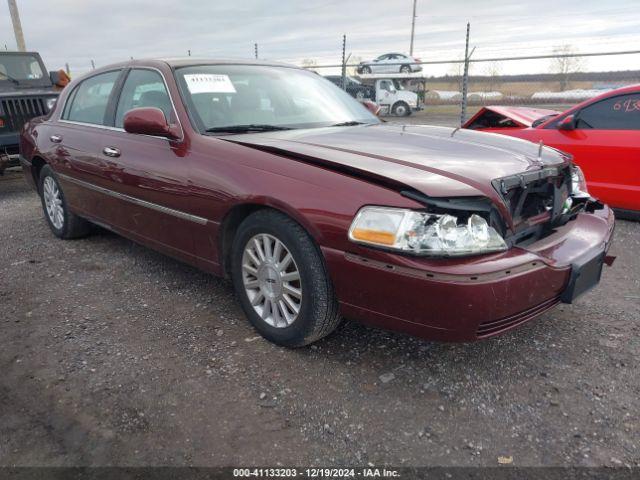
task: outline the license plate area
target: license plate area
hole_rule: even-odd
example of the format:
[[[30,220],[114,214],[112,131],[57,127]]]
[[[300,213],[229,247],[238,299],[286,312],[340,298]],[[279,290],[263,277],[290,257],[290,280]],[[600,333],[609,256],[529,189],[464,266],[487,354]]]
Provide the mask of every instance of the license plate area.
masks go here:
[[[583,261],[573,262],[571,277],[569,282],[565,290],[562,295],[561,300],[564,303],[571,303],[580,296],[588,291],[599,283],[601,276],[606,252],[601,251]]]

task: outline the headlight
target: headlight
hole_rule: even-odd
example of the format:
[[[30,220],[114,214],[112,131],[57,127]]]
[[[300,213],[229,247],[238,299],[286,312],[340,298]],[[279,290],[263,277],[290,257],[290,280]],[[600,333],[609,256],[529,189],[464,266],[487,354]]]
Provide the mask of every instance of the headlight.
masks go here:
[[[572,165],[571,170],[572,192],[573,197],[589,197],[586,180],[582,171],[577,165]]]
[[[358,212],[349,230],[349,239],[358,243],[377,246],[420,255],[445,256],[457,256],[502,251],[508,249],[505,241],[480,215],[472,214],[464,224],[459,224],[457,217],[447,214],[433,214],[404,209],[385,207],[364,207]]]
[[[48,110],[49,111],[51,111],[54,107],[56,103],[57,97],[52,97],[54,98],[47,98],[45,103]]]

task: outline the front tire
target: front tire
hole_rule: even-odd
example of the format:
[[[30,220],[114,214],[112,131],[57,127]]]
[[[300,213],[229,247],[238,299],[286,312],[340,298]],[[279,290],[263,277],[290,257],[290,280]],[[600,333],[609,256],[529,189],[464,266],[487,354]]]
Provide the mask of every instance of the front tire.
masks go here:
[[[410,73],[412,72],[411,67],[408,65],[404,65],[400,67],[400,73],[406,73],[404,74]]]
[[[363,66],[361,69],[361,73],[364,74],[370,74],[372,73],[372,69],[368,66]]]
[[[282,213],[271,210],[261,210],[248,216],[238,228],[232,248],[231,273],[235,291],[244,312],[257,331],[269,341],[287,347],[298,347],[310,344],[331,333],[338,325],[341,319],[338,310],[338,303],[320,251],[306,231],[296,222]]]
[[[406,116],[410,115],[411,111],[411,110],[408,104],[402,101],[400,101],[393,105],[393,114],[397,116]]]
[[[87,235],[90,231],[90,223],[71,212],[65,199],[63,191],[53,171],[50,166],[45,165],[40,172],[39,181],[39,191],[44,214],[47,222],[52,232],[58,237],[62,239],[67,239],[78,238]]]

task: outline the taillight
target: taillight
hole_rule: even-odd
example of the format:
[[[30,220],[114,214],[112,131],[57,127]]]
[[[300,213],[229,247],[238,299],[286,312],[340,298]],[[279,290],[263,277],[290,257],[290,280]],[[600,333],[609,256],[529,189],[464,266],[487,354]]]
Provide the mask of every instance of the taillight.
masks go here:
[[[5,124],[4,119],[0,117],[0,129],[4,128]]]
[[[414,58],[414,61],[418,63],[422,62],[421,61],[421,59],[419,58]]]

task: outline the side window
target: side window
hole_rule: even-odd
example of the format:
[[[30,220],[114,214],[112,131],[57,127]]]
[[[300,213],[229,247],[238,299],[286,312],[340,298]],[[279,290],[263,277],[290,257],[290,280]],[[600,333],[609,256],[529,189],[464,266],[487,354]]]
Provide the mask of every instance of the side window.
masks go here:
[[[105,124],[104,120],[110,95],[114,85],[121,71],[114,71],[97,75],[84,80],[71,94],[63,115],[63,119],[85,123],[101,125]]]
[[[132,109],[142,107],[155,107],[161,109],[169,123],[172,119],[172,105],[162,77],[158,72],[146,69],[135,69],[130,71],[125,82],[121,92],[116,111],[115,126],[122,129],[125,114]]]
[[[581,110],[577,115],[577,129],[627,130],[640,130],[640,93],[632,94],[618,96],[603,100],[588,106]]]
[[[380,82],[380,88],[387,91],[392,92],[393,90],[391,82],[387,80],[384,80]]]

